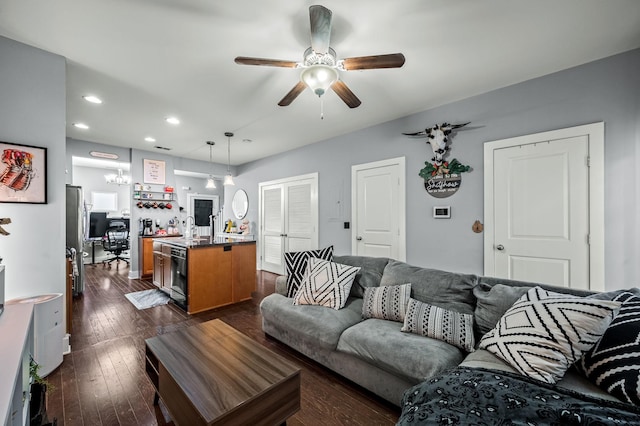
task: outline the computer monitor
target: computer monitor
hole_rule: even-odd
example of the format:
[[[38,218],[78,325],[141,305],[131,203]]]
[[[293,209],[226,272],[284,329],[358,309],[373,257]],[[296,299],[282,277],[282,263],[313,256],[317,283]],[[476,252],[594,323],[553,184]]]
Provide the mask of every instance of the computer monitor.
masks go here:
[[[105,233],[108,226],[109,221],[107,218],[107,212],[90,212],[89,229],[89,238],[99,238],[103,237]]]

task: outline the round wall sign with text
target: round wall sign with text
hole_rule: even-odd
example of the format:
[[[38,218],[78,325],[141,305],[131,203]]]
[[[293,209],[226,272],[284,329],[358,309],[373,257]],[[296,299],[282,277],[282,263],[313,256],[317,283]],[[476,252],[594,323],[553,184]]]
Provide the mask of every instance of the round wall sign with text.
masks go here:
[[[437,198],[445,198],[450,196],[457,192],[461,184],[461,174],[451,174],[449,175],[439,175],[426,180],[424,184],[427,192],[431,195]]]

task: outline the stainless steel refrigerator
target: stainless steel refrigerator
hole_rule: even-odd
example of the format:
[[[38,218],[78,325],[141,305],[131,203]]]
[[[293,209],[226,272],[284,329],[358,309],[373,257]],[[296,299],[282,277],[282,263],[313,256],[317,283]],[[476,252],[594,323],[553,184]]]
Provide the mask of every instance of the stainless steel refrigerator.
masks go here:
[[[66,241],[67,251],[69,252],[71,248],[75,249],[75,257],[73,265],[73,292],[75,296],[84,292],[84,275],[83,250],[85,238],[86,222],[86,215],[84,202],[82,188],[78,186],[66,185]]]

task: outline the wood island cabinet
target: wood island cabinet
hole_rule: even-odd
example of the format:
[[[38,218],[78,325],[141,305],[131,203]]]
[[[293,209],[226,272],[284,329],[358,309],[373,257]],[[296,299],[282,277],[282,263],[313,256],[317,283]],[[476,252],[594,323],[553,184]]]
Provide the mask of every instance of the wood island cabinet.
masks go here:
[[[191,314],[250,299],[256,288],[256,246],[253,242],[238,244],[224,244],[207,247],[189,249],[187,257],[188,261],[188,312]]]

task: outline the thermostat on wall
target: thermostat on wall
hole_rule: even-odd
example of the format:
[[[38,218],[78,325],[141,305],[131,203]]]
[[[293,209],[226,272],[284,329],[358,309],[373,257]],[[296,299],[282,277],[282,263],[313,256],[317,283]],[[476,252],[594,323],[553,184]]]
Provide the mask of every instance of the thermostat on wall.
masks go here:
[[[447,218],[447,219],[451,217],[450,214],[450,206],[434,206],[433,209],[433,217],[439,219]]]

